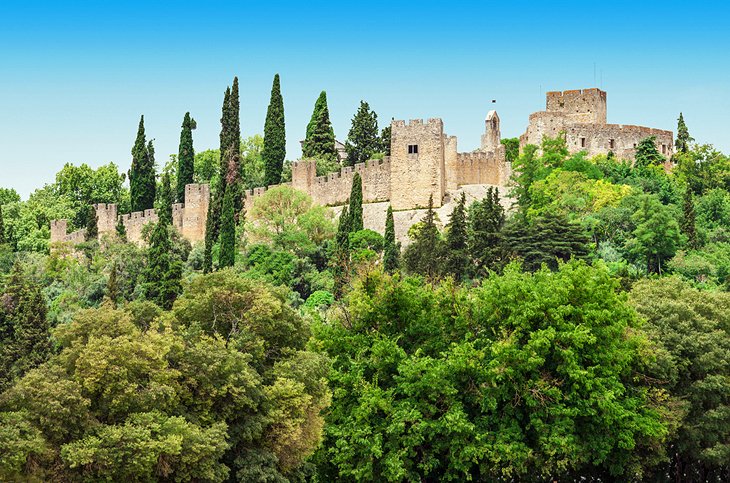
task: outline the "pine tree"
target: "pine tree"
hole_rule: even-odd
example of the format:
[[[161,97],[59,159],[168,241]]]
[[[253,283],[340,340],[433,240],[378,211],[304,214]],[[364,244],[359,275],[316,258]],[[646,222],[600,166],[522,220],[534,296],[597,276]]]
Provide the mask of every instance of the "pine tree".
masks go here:
[[[180,138],[178,157],[177,180],[177,189],[176,198],[178,203],[185,203],[185,186],[194,182],[194,154],[192,131],[197,128],[196,121],[191,117],[189,112],[185,113]]]
[[[349,207],[350,229],[352,233],[363,229],[363,209],[362,204],[363,200],[362,183],[362,179],[359,173],[354,173],[349,202]]]
[[[693,194],[691,189],[687,188],[685,191],[683,199],[683,214],[681,226],[681,231],[687,238],[687,246],[691,249],[697,249],[699,246],[696,230],[696,217],[694,207]]]
[[[302,146],[302,154],[304,158],[309,158],[337,160],[337,155],[334,131],[330,120],[327,102],[326,92],[322,91],[315,104],[314,110],[306,131],[306,136]]]
[[[659,152],[656,146],[656,136],[650,136],[641,140],[636,148],[634,167],[641,168],[656,165],[660,165],[666,160]]]
[[[381,147],[381,151],[384,155],[389,156],[391,155],[391,124],[382,129],[380,139]]]
[[[443,243],[435,221],[435,212],[433,208],[433,195],[430,195],[428,209],[424,217],[421,222],[421,227],[415,239],[405,250],[403,255],[403,259],[406,271],[410,273],[420,274],[430,278],[436,277],[441,272],[442,252]]]
[[[445,246],[445,269],[446,273],[453,275],[456,280],[462,280],[467,272],[469,261],[467,250],[467,231],[466,200],[465,195],[463,191],[461,196],[451,215],[446,235]]]
[[[182,266],[179,260],[175,260],[172,251],[172,246],[169,236],[168,225],[162,222],[158,222],[153,229],[147,254],[147,266],[143,273],[143,286],[145,297],[165,309],[170,309],[174,301],[181,291]]]
[[[680,111],[680,115],[678,119],[677,136],[676,142],[675,144],[676,152],[681,153],[685,153],[689,151],[689,144],[695,140],[690,135],[687,127],[683,118],[683,115]]]
[[[370,159],[376,153],[380,151],[381,141],[379,135],[377,121],[377,114],[373,111],[371,111],[367,102],[361,101],[359,108],[352,120],[352,125],[348,135],[348,139],[346,144],[347,158],[346,162],[348,166],[352,166],[357,163],[362,163]]]
[[[278,73],[274,78],[264,129],[264,144],[262,152],[262,156],[265,168],[265,186],[281,183],[281,175],[286,153],[284,107],[280,87],[280,78]]]
[[[155,175],[154,152],[152,141],[146,142],[144,123],[144,116],[141,116],[136,139],[132,151],[132,164],[129,173],[130,191],[131,205],[132,211],[143,211],[154,207],[156,184]]]
[[[5,233],[2,205],[0,205],[0,244],[3,244],[7,243],[7,239]]]
[[[172,214],[173,194],[171,186],[170,176],[167,172],[162,175],[161,186],[158,195],[158,218],[160,222],[166,225],[170,225],[172,222]]]
[[[117,279],[118,263],[115,261],[111,268],[105,291],[105,299],[109,301],[113,306],[116,306],[119,299],[119,289]]]
[[[228,185],[224,196],[223,205],[221,216],[219,267],[223,268],[235,265],[236,245],[236,230],[234,200],[234,186]]]
[[[85,240],[87,241],[98,240],[98,217],[96,211],[94,207],[89,205],[85,208],[86,214],[85,216],[86,220],[86,227]]]
[[[383,263],[385,271],[389,273],[393,273],[398,269],[399,265],[400,250],[399,245],[396,240],[393,215],[392,206],[389,206],[387,211],[384,238],[384,242]]]
[[[501,204],[498,189],[489,187],[484,199],[473,203],[469,208],[468,223],[468,253],[477,276],[485,276],[489,270],[498,270],[504,262],[502,229],[506,219],[504,209]]]

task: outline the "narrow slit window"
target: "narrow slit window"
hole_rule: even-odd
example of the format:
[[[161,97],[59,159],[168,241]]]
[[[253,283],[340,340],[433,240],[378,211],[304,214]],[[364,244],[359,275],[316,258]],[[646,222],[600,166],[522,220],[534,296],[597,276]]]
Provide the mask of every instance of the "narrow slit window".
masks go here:
[[[585,137],[581,137],[580,140],[580,146],[582,147],[586,147],[586,139]]]
[[[418,145],[408,145],[408,154],[418,154]]]
[[[667,146],[666,144],[662,144],[662,154],[666,154],[667,150]]]
[[[609,149],[614,149],[615,147],[615,140],[613,139],[609,139]]]

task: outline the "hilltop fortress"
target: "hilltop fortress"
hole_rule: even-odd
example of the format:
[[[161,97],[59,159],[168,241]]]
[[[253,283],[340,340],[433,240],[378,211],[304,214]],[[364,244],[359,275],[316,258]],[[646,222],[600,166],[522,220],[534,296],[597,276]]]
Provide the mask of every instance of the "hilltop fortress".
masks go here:
[[[442,223],[446,220],[454,202],[461,193],[466,193],[468,201],[481,198],[489,186],[499,187],[503,196],[507,194],[507,186],[512,170],[501,141],[499,115],[491,110],[486,117],[480,148],[471,152],[457,152],[457,137],[445,134],[442,119],[391,121],[391,155],[377,160],[370,160],[325,176],[316,176],[316,160],[300,160],[292,163],[292,182],[287,184],[308,194],[316,204],[337,207],[347,204],[355,172],[362,177],[365,227],[380,232],[384,230],[385,213],[389,205],[393,206],[397,238],[405,242],[408,228],[419,220],[431,196]],[[526,132],[520,138],[520,147],[530,144],[540,145],[544,135],[554,137],[564,131],[570,152],[586,151],[590,155],[613,153],[619,158],[634,159],[636,145],[647,136],[655,136],[658,151],[669,159],[673,153],[673,132],[632,125],[606,124],[606,93],[596,88],[559,92],[548,92],[546,96],[546,110],[531,114]],[[207,184],[186,185],[185,202],[173,205],[173,224],[187,240],[193,243],[204,240],[210,192]],[[158,221],[155,209],[120,215],[129,241],[143,243],[142,226]],[[99,236],[114,231],[119,218],[116,204],[99,204],[94,206],[97,215]],[[67,234],[67,220],[53,220],[51,224],[51,242],[81,243],[85,237],[84,229]],[[274,186],[250,189],[245,193],[244,208],[249,211],[256,198]]]

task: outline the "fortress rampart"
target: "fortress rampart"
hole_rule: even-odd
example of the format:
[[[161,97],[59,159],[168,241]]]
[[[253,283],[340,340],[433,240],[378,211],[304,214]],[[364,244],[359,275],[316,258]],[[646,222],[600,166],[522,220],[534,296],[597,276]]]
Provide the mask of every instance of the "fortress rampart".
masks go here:
[[[547,92],[546,97],[546,110],[534,113],[529,116],[528,126],[524,134],[520,136],[520,148],[529,144],[540,145],[544,136],[555,137],[561,132],[565,132],[568,150],[573,154],[584,150],[590,156],[612,152],[619,158],[634,160],[635,149],[639,142],[649,136],[655,136],[658,151],[669,160],[673,154],[673,131],[664,130],[640,126],[606,123],[606,93],[598,89],[586,89],[560,92]]]

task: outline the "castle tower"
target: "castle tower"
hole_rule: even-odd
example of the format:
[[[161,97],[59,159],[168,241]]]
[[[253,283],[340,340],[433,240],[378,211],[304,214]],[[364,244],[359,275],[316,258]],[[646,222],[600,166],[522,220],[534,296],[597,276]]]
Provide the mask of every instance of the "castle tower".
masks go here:
[[[606,124],[607,120],[607,99],[606,92],[596,88],[590,88],[579,90],[554,91],[546,93],[546,112],[559,112],[565,114],[570,122],[581,123]]]
[[[300,190],[306,193],[310,193],[316,177],[316,160],[308,160],[304,159],[292,163],[292,187],[295,189]]]
[[[394,120],[391,124],[391,143],[390,186],[391,204],[394,209],[411,209],[415,207],[427,207],[429,196],[433,195],[434,207],[440,207],[445,193],[446,185],[443,123],[441,119],[430,119],[426,122],[419,119],[410,121]]]
[[[501,144],[500,122],[500,118],[495,110],[490,110],[485,120],[485,131],[481,138],[481,151],[487,152],[490,151],[495,151]]]
[[[182,221],[182,235],[193,243],[204,240],[205,236],[206,223],[210,199],[210,188],[208,184],[188,184],[185,188],[185,203],[183,208]]]
[[[105,233],[110,233],[115,231],[117,222],[117,204],[108,204],[100,203],[93,205],[97,218],[97,224],[99,236]]]

